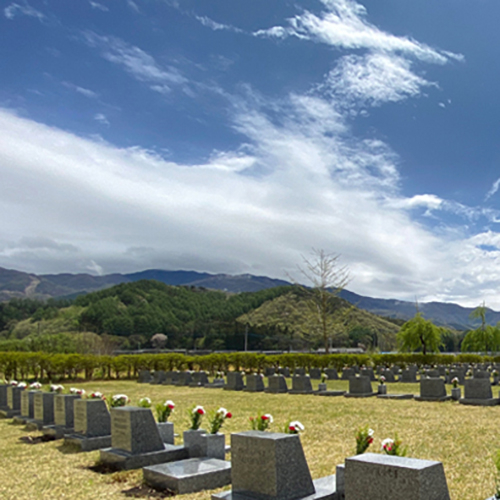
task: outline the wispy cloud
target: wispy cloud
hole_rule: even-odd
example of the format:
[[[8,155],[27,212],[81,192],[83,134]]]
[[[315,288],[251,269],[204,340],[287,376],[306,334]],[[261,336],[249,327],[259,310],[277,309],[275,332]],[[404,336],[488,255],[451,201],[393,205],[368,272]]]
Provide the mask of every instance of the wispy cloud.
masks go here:
[[[99,94],[91,90],[74,84],[70,82],[64,81],[63,80],[62,85],[69,89],[70,89],[88,98],[95,99],[99,98]]]
[[[21,4],[17,3],[13,3],[8,6],[4,9],[4,14],[6,18],[12,20],[18,16],[24,16],[33,17],[37,19],[42,22],[47,18],[43,13],[29,5],[28,2],[24,2]]]
[[[206,16],[195,16],[196,19],[203,25],[215,31],[223,30],[227,31],[231,31],[239,33],[244,33],[241,29],[230,25],[219,23],[211,19]]]
[[[438,50],[407,37],[399,37],[383,31],[370,23],[366,19],[366,8],[353,0],[321,0],[326,10],[318,15],[306,10],[302,13],[289,19],[287,26],[277,26],[256,31],[253,35],[258,36],[285,38],[291,36],[327,44],[338,48],[349,49],[364,49],[405,54],[430,62],[444,64],[449,58],[462,59],[460,55]]]
[[[126,2],[130,9],[137,13],[141,13],[141,12],[138,5],[132,0],[126,0]]]
[[[89,3],[93,9],[100,10],[104,12],[108,12],[109,10],[110,9],[106,6],[100,3],[93,1],[89,1]]]
[[[102,36],[92,32],[84,32],[84,38],[87,44],[100,50],[102,56],[110,62],[120,65],[137,80],[148,83],[153,90],[162,93],[167,93],[175,87],[180,87],[187,91],[189,82],[178,69],[171,65],[163,65],[159,63],[149,54],[143,50],[124,41],[118,38],[109,36]]]
[[[487,193],[485,197],[485,201],[486,201],[491,198],[491,197],[497,193],[500,187],[500,178],[498,178],[492,185],[490,189]]]
[[[95,120],[101,124],[106,126],[110,126],[110,123],[106,116],[102,113],[98,113],[94,115],[94,120]]]

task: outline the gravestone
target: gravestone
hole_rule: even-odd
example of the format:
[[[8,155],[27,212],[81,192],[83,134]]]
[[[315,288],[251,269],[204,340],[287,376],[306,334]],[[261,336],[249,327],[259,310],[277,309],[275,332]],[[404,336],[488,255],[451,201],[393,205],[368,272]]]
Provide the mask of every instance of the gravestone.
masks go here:
[[[353,368],[344,368],[342,372],[341,380],[348,380],[353,377],[355,377],[356,374]]]
[[[407,370],[403,370],[399,379],[400,382],[405,383],[416,383],[417,381],[417,371],[415,370],[405,369]]]
[[[377,394],[373,392],[371,383],[369,377],[360,376],[358,377],[353,377],[349,379],[349,392],[343,395],[346,397],[356,397],[358,398],[375,396]]]
[[[449,500],[450,498],[443,466],[440,462],[379,454],[368,453],[346,458],[344,483],[345,491],[345,500],[359,500],[363,499],[376,500]]]
[[[443,379],[439,378],[425,378],[420,381],[420,396],[415,396],[414,400],[421,401],[446,401],[452,398],[451,396],[447,396],[445,384]]]
[[[274,375],[276,373],[276,369],[273,367],[266,367],[264,370],[264,376],[267,377]]]
[[[165,371],[161,370],[160,370],[153,372],[152,377],[151,384],[156,385],[162,384],[165,380],[166,379],[166,375]]]
[[[116,470],[127,470],[188,458],[187,450],[183,447],[163,443],[151,410],[147,408],[129,407],[111,408],[111,448],[100,449],[100,461],[107,466]]]
[[[275,375],[268,378],[268,386],[265,390],[265,392],[270,393],[287,393],[288,391],[287,383],[285,377],[282,375]]]
[[[1,416],[5,418],[11,418],[20,415],[21,411],[21,394],[24,390],[24,387],[9,385],[7,388],[7,409],[1,412]]]
[[[177,385],[179,380],[180,375],[180,371],[168,371],[166,372],[165,373],[165,380],[161,383],[164,385]]]
[[[372,368],[362,368],[360,371],[360,375],[363,376],[367,376],[372,382],[377,380],[375,376],[374,372]]]
[[[385,377],[385,381],[389,383],[394,383],[395,381],[395,376],[393,371],[389,369],[384,369],[380,371],[380,376],[384,376]]]
[[[338,376],[337,370],[333,368],[329,368],[325,370],[325,374],[326,374],[329,380],[338,380],[339,377]]]
[[[138,376],[138,383],[151,383],[152,379],[151,372],[148,370],[140,370]]]
[[[488,371],[476,369],[473,372],[473,378],[478,379],[490,379],[490,374]]]
[[[295,376],[305,376],[306,374],[306,372],[305,368],[295,368],[293,374]]]
[[[34,418],[32,422],[27,422],[26,427],[27,430],[41,430],[45,426],[54,424],[54,398],[56,393],[52,392],[39,392],[34,395]]]
[[[425,374],[427,378],[440,378],[440,374],[438,370],[434,369],[428,369],[430,370],[426,370]]]
[[[451,383],[451,381],[456,377],[459,381],[459,385],[463,385],[465,380],[465,373],[467,373],[463,370],[451,370],[449,375],[449,379],[448,383],[452,384]]]
[[[312,394],[313,392],[311,381],[310,377],[306,375],[296,375],[292,377],[292,388],[289,392],[289,394]]]
[[[246,377],[246,387],[244,390],[247,392],[263,392],[265,389],[264,385],[263,378],[260,374],[248,374]]]
[[[224,386],[224,390],[240,391],[244,389],[244,387],[243,376],[241,372],[228,372],[227,377],[227,384]]]
[[[459,404],[481,406],[492,406],[500,404],[500,399],[493,398],[490,380],[483,378],[473,378],[471,379],[466,379],[464,383],[464,397],[459,400]]]
[[[34,419],[34,394],[42,391],[34,390],[25,391],[21,392],[21,410],[20,415],[13,418],[13,422],[17,424],[25,424],[29,421]]]
[[[202,387],[207,384],[209,383],[208,374],[204,371],[200,371],[198,372],[194,372],[192,375],[192,381],[189,385],[192,387]]]
[[[174,492],[176,494],[185,494],[218,488],[227,485],[231,483],[231,463],[224,460],[205,457],[200,457],[169,463],[155,465],[143,468],[143,474],[144,482],[157,490],[166,490]]]
[[[284,368],[279,368],[279,369],[278,373],[282,375],[287,378],[290,377],[290,369],[287,367],[282,367]]]
[[[74,401],[74,433],[65,437],[65,443],[76,445],[82,451],[90,451],[111,447],[111,421],[110,414],[105,401],[100,399],[78,399]]]
[[[0,384],[0,413],[9,409],[7,405],[7,388],[10,387],[6,384]]]
[[[67,434],[73,433],[74,419],[74,401],[81,398],[81,396],[77,394],[56,394],[54,398],[54,425],[45,426],[43,429],[43,433],[46,437],[54,439],[61,439]]]
[[[232,479],[232,490],[219,493],[212,495],[212,500],[297,500],[305,498],[319,500],[335,500],[335,476],[330,476],[313,481],[311,477],[302,447],[299,435],[294,435],[256,431],[247,431],[231,435]]]
[[[174,385],[183,386],[189,386],[193,381],[192,372],[188,371],[183,371],[185,372],[179,372],[179,375],[177,380],[174,384]]]
[[[311,368],[309,372],[309,375],[311,379],[316,380],[320,380],[322,375],[322,373],[321,369],[317,368]]]

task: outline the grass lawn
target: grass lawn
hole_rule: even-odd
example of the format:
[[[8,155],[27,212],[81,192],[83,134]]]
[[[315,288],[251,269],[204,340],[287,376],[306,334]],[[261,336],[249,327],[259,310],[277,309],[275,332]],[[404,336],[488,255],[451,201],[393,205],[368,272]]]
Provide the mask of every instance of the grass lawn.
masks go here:
[[[88,392],[99,390],[108,396],[118,393],[126,393],[135,405],[142,396],[149,396],[155,404],[170,398],[177,404],[171,420],[180,436],[188,426],[187,411],[194,405],[203,405],[206,410],[223,406],[233,413],[233,418],[225,423],[223,431],[229,438],[230,433],[249,429],[249,417],[260,411],[273,414],[274,420],[270,430],[280,431],[288,420],[300,420],[306,428],[301,438],[312,476],[316,478],[335,473],[335,466],[354,454],[355,446],[354,434],[357,428],[366,425],[375,430],[375,441],[370,451],[379,452],[380,440],[397,435],[408,447],[408,456],[443,462],[452,500],[484,500],[495,493],[495,469],[492,456],[500,446],[497,424],[500,419],[500,407],[476,407],[460,405],[455,402],[433,403],[410,400],[393,401],[374,398],[363,399],[301,395],[246,393],[210,389],[144,385],[133,381],[96,382],[65,384],[67,389],[71,386],[83,388]],[[41,499],[51,500],[67,498],[73,500],[125,499],[139,493],[141,498],[163,498],[141,487],[142,471],[130,471],[104,475],[89,470],[98,458],[99,452],[77,453],[63,447],[61,441],[28,443],[26,437],[36,438],[41,433],[29,433],[7,420],[0,420],[0,498],[8,500]],[[419,384],[388,384],[388,392],[419,393]],[[347,389],[347,381],[328,381],[328,389]],[[211,498],[209,491],[184,496],[190,500]]]

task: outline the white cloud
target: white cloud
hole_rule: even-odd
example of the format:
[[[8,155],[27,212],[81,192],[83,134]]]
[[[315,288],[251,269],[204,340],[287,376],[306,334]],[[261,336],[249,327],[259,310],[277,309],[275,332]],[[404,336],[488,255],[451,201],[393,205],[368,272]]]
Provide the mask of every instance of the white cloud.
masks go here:
[[[498,178],[492,185],[485,197],[485,201],[487,201],[489,199],[498,192],[498,190],[500,187],[500,178]]]
[[[132,0],[127,0],[127,4],[129,7],[130,8],[137,13],[141,13],[141,12],[137,4]]]
[[[89,1],[90,4],[93,9],[100,10],[104,12],[108,12],[109,10],[110,9],[106,6],[100,3],[93,1]]]
[[[45,21],[46,17],[43,13],[30,6],[27,2],[23,2],[22,4],[14,3],[11,4],[4,9],[4,14],[6,18],[12,20],[16,17],[22,15],[36,18],[40,21]]]
[[[358,56],[352,55],[343,57],[339,62],[334,70],[330,72],[322,88],[340,98],[347,98],[349,105],[356,104],[364,104],[379,105],[388,101],[396,102],[419,94],[421,87],[432,85],[411,71],[411,62],[404,58],[384,53],[371,53],[364,56]]]
[[[98,113],[94,115],[94,120],[95,120],[101,124],[106,126],[110,126],[110,123],[106,116],[102,113]]]
[[[366,8],[353,0],[321,0],[327,10],[318,15],[307,11],[288,19],[288,27],[276,26],[271,28],[256,31],[253,35],[283,38],[291,36],[326,44],[339,48],[350,49],[365,49],[377,51],[398,53],[412,56],[424,61],[443,64],[450,58],[462,60],[462,56],[448,52],[439,51],[408,37],[399,37],[385,32],[365,20]]]
[[[156,91],[163,93],[170,91],[174,87],[181,87],[184,91],[188,91],[188,81],[181,73],[178,69],[170,65],[160,65],[151,55],[139,48],[129,44],[119,38],[108,36],[101,36],[91,32],[85,32],[84,37],[87,44],[100,50],[103,57],[109,61],[121,66],[130,74],[139,81],[149,83],[151,88]]]
[[[86,97],[93,99],[97,99],[99,96],[99,94],[89,89],[82,87],[76,85],[70,82],[62,81],[62,85]]]
[[[240,29],[226,24],[219,23],[211,19],[206,16],[195,16],[196,19],[203,25],[215,31],[223,30],[227,31],[231,31],[239,33],[244,32]]]

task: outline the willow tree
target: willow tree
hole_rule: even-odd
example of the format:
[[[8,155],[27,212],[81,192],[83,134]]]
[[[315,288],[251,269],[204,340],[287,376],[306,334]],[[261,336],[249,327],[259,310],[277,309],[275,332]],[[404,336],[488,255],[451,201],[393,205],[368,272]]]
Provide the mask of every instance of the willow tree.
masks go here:
[[[445,330],[436,326],[429,320],[424,319],[419,311],[414,317],[402,325],[396,337],[400,352],[413,352],[421,350],[424,355],[430,352],[438,352],[439,348],[442,344],[442,336]]]
[[[469,317],[472,319],[480,319],[481,323],[480,327],[467,333],[462,343],[462,352],[491,352],[500,350],[500,328],[498,323],[496,326],[487,325],[486,320],[486,316],[487,308],[484,303],[473,310]]]
[[[336,305],[333,299],[338,296],[341,291],[347,284],[349,280],[349,273],[347,267],[340,265],[340,256],[337,254],[330,254],[322,250],[313,249],[313,255],[310,259],[303,257],[303,266],[298,266],[299,270],[302,275],[312,286],[308,288],[302,287],[306,291],[307,301],[310,312],[310,323],[314,329],[318,329],[323,340],[326,354],[329,352],[329,344],[328,340],[330,335],[338,334],[339,326],[339,321],[334,319],[333,315],[336,309]]]

